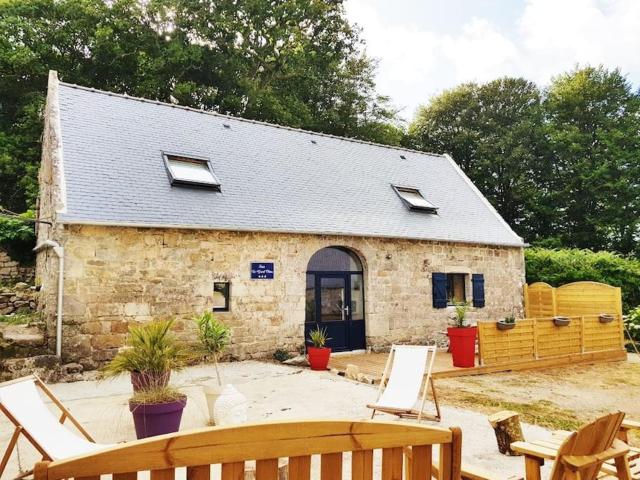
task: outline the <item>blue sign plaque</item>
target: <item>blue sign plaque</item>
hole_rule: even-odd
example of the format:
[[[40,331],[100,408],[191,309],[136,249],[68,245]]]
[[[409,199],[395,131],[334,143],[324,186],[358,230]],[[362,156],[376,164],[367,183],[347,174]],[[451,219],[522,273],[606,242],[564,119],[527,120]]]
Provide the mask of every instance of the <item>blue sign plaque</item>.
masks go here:
[[[274,279],[274,262],[251,262],[251,279]]]

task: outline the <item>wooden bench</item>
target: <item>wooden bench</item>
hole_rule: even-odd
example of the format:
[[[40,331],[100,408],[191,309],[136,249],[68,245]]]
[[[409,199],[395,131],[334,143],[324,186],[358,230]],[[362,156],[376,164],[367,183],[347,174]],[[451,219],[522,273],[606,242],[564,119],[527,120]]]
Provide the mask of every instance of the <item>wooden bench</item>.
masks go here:
[[[373,451],[382,449],[381,480],[395,480],[399,479],[428,480],[433,474],[432,446],[439,445],[439,458],[436,478],[443,480],[460,480],[461,444],[461,431],[457,428],[448,429],[396,422],[319,420],[300,422],[272,422],[230,427],[216,427],[177,433],[123,444],[92,454],[62,461],[44,461],[36,463],[34,480],[99,480],[101,475],[113,475],[113,480],[136,480],[139,472],[150,471],[150,480],[175,480],[175,468],[186,467],[188,480],[210,480],[211,465],[221,464],[222,480],[239,480],[244,478],[245,461],[256,460],[256,480],[276,480],[278,476],[278,459],[288,458],[289,480],[309,480],[311,472],[311,456],[320,455],[320,480],[339,480],[343,478],[343,452],[351,452],[351,480],[371,480],[373,476]],[[403,472],[404,447],[411,447],[412,455],[409,470]]]

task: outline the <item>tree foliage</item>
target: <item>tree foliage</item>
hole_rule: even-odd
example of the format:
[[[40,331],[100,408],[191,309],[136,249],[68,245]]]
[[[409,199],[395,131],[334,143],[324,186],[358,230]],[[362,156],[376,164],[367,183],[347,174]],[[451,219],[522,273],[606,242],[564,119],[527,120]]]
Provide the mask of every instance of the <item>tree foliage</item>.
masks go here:
[[[501,214],[527,241],[543,245],[615,250],[623,253],[640,252],[640,96],[618,70],[584,67],[554,78],[548,89],[541,91],[532,83],[520,78],[504,78],[483,84],[463,84],[436,97],[420,110],[409,130],[409,141],[419,149],[450,153]]]
[[[625,311],[640,304],[640,261],[636,258],[628,258],[608,251],[594,252],[582,249],[556,249],[530,248],[525,250],[526,270],[526,279],[528,283],[539,282],[545,282],[555,287],[568,283],[579,281],[594,281],[608,284],[614,286],[621,287]]]
[[[39,157],[39,138],[42,126],[41,116],[48,70],[55,69],[64,81],[107,90],[302,128],[386,143],[399,143],[402,131],[395,125],[395,114],[385,98],[375,93],[374,63],[364,54],[359,34],[347,21],[341,1],[307,0],[249,1],[223,0],[212,2],[189,0],[116,0],[110,1],[78,0],[10,0],[0,3],[0,190],[0,204],[15,211],[23,211],[33,204],[37,193],[36,174]]]

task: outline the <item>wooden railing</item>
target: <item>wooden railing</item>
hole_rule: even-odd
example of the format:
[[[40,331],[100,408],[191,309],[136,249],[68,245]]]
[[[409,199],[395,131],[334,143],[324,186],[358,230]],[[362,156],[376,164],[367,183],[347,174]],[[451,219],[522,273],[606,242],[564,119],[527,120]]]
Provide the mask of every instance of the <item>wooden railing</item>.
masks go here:
[[[624,352],[623,320],[617,313],[609,323],[601,323],[600,315],[588,315],[567,317],[571,320],[568,326],[556,326],[552,317],[544,318],[528,318],[517,321],[515,329],[499,331],[495,321],[478,321],[479,352],[480,364],[484,366],[506,364],[574,355],[587,355],[596,352]]]
[[[326,421],[262,423],[232,427],[216,427],[173,434],[124,444],[102,451],[68,460],[36,463],[34,480],[99,480],[101,475],[113,475],[113,480],[136,480],[139,472],[150,471],[150,480],[175,480],[176,468],[185,467],[187,480],[210,480],[211,465],[221,464],[222,480],[244,480],[245,461],[256,460],[256,480],[277,480],[279,459],[288,458],[288,479],[293,480],[308,480],[311,475],[311,457],[320,454],[320,480],[339,480],[343,478],[343,466],[344,452],[351,452],[350,478],[357,480],[371,480],[374,475],[374,450],[382,449],[380,472],[382,480],[402,479],[427,480],[435,473],[432,457],[432,445],[439,445],[439,458],[436,478],[444,480],[456,480],[460,478],[461,451],[461,431],[456,428],[447,429],[429,426],[367,421]],[[411,447],[412,459],[403,470],[405,447]]]

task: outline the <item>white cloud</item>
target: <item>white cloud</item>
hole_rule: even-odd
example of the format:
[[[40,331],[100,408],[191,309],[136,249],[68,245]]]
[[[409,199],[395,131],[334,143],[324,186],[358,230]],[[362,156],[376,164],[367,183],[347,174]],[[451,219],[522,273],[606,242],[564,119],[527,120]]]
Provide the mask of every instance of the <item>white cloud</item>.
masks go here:
[[[410,17],[400,24],[387,21],[368,0],[346,0],[348,18],[362,26],[368,54],[379,59],[378,85],[381,92],[390,95],[396,105],[404,108],[402,113],[405,118],[411,118],[417,106],[444,89],[466,81],[484,81],[504,75],[520,75],[543,84],[547,83],[552,76],[571,69],[577,64],[603,64],[608,67],[620,67],[635,83],[640,80],[640,0],[527,0],[519,18],[512,18],[513,29],[507,33],[498,28],[491,18],[473,17],[461,25],[451,25],[448,33],[416,25],[417,18]]]

